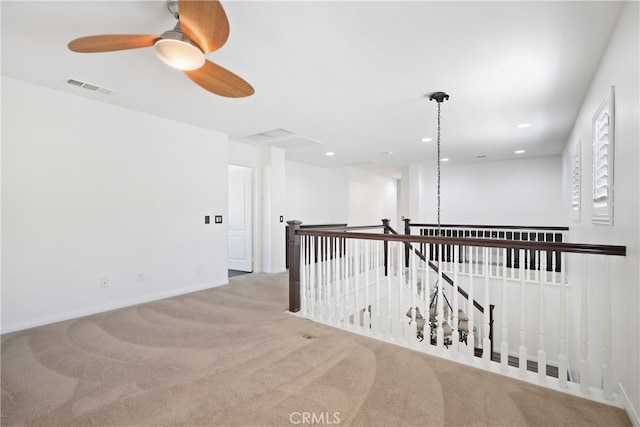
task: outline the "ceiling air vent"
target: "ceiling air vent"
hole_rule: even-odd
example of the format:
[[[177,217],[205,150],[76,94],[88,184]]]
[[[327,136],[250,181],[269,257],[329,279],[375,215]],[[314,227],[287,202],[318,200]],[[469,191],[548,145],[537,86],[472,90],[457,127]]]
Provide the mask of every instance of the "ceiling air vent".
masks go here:
[[[277,128],[272,130],[252,135],[245,137],[245,138],[254,142],[271,142],[275,139],[287,137],[295,135],[295,133],[286,129],[281,128]]]
[[[67,79],[67,84],[74,86],[79,87],[95,92],[108,95],[113,93],[116,91],[109,89],[105,88],[92,84],[73,79]]]

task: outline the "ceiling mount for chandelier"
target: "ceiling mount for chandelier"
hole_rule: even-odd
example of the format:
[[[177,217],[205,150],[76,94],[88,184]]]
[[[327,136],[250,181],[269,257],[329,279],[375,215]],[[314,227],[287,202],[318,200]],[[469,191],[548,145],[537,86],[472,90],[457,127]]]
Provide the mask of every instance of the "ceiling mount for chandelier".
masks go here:
[[[435,100],[437,103],[438,108],[437,113],[437,235],[441,236],[441,103],[449,99],[449,95],[444,92],[434,92],[428,95],[430,101]]]
[[[434,92],[429,95],[429,99],[431,100],[435,100],[439,103],[441,103],[445,100],[447,100],[449,99],[449,95],[447,93],[443,92]]]

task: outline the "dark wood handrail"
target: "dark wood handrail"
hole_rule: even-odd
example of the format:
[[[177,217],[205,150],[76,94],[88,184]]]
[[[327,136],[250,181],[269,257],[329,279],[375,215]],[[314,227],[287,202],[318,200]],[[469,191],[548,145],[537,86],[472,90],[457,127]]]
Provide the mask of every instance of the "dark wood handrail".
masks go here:
[[[344,225],[330,226],[308,226],[306,227],[301,225],[300,228],[305,230],[320,229],[324,230],[329,229],[337,231],[349,231],[362,230],[377,229],[384,230],[384,225],[357,226],[348,226]]]
[[[296,234],[301,235],[333,237],[368,240],[374,240],[395,241],[411,243],[425,243],[451,245],[508,248],[553,251],[574,253],[626,256],[626,246],[555,242],[522,241],[460,237],[420,236],[416,235],[382,234],[351,232],[320,231],[316,230],[297,230]]]
[[[458,228],[481,229],[498,229],[513,230],[517,229],[528,230],[537,230],[560,231],[568,231],[570,227],[562,226],[530,226],[508,225],[479,225],[457,224],[441,224],[440,227],[443,228]],[[439,226],[435,224],[413,223],[409,222],[409,227],[423,227],[436,228]]]
[[[347,223],[337,223],[333,224],[315,224],[305,225],[301,224],[300,227],[302,229],[337,229],[342,228],[347,226]]]

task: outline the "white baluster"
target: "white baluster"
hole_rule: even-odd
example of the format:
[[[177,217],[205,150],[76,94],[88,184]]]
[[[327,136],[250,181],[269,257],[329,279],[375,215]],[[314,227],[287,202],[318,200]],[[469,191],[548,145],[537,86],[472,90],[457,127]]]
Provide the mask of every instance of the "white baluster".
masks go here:
[[[337,296],[340,295],[340,253],[338,250],[338,246],[340,243],[340,239],[335,238],[333,248],[333,273],[334,277],[333,282],[333,297],[331,300],[331,317],[334,324],[339,324],[340,309],[340,301]]]
[[[580,391],[585,394],[589,394],[589,386],[590,380],[589,376],[588,349],[588,323],[587,278],[586,255],[582,255],[582,274],[581,307],[581,316],[580,335],[581,339],[580,352]]]
[[[300,241],[300,285],[299,283],[300,291],[300,295],[301,305],[300,310],[304,316],[308,316],[307,290],[307,285],[306,280],[307,270],[306,272],[307,265],[305,261],[307,248],[306,241],[306,236],[301,236]]]
[[[567,332],[566,311],[566,276],[562,271],[560,274],[560,300],[559,335],[559,351],[558,382],[560,388],[568,388],[567,380],[568,362],[566,353],[567,349],[566,336]],[[565,252],[561,252],[561,265],[566,266]]]
[[[473,246],[471,251],[474,251],[474,256],[475,262],[474,267],[474,271],[476,275],[479,275],[479,270],[480,266],[479,261],[480,256],[479,255],[479,247],[477,246]],[[478,238],[479,232],[479,230],[476,230],[476,238]]]
[[[363,319],[365,331],[369,334],[371,333],[371,322],[370,309],[371,303],[369,297],[369,288],[370,282],[369,278],[370,266],[371,242],[370,240],[364,240],[363,243],[365,247],[365,263],[364,268],[365,272],[364,295],[364,312]]]
[[[391,282],[392,271],[391,264],[391,242],[388,242],[387,261],[387,275],[386,280],[387,288],[386,286],[387,291],[386,295],[387,307],[386,311],[387,315],[386,329],[386,337],[393,340],[393,329],[392,312],[391,297],[392,299]]]
[[[381,255],[381,247],[383,243],[382,241],[376,241],[375,250],[375,320],[372,322],[374,335],[380,336],[380,323],[381,319],[380,312],[380,285]]]
[[[528,252],[531,254],[531,259],[533,262],[533,281],[538,283],[540,274],[540,268],[542,264],[542,260],[540,258],[540,252],[536,250],[532,249]],[[530,235],[535,236],[530,240],[537,241],[537,237],[536,233],[532,233]]]
[[[475,248],[469,246],[469,266],[468,277],[469,281],[468,304],[468,326],[467,349],[467,357],[470,362],[474,362],[475,352],[475,335],[474,330],[475,326],[474,321],[475,315],[474,310],[475,310],[473,302],[474,298],[473,272],[471,266],[472,266],[474,261],[473,253]]]
[[[493,259],[493,249],[488,247],[487,248],[487,257],[488,259],[485,265],[489,271],[489,275],[492,276],[493,276],[493,267],[491,262]]]
[[[399,302],[397,319],[399,330],[398,338],[400,342],[407,343],[407,337],[405,333],[405,321],[404,285],[405,281],[404,272],[404,249],[399,242],[396,246],[397,252],[397,270],[398,272],[397,276],[399,280],[399,286],[397,286],[398,292],[398,300]]]
[[[527,359],[526,334],[526,323],[525,308],[526,306],[525,302],[526,298],[525,295],[525,250],[521,249],[520,252],[520,306],[520,334],[519,357],[519,368],[520,376],[524,378],[527,374]]]
[[[557,268],[557,264],[556,260],[557,256],[557,251],[556,253],[555,251],[551,253],[552,266],[551,267],[551,283],[555,284],[558,283],[556,270]]]
[[[504,248],[503,250],[502,279],[502,301],[501,308],[502,312],[501,327],[501,372],[507,372],[508,368],[508,355],[509,351],[508,340],[508,315],[507,311],[509,303],[507,293],[507,263],[506,261],[507,251],[511,249]]]
[[[603,397],[608,400],[613,400],[613,370],[611,364],[611,335],[612,331],[611,320],[611,288],[610,265],[610,255],[605,256],[606,270],[606,280],[604,292],[604,310],[603,333],[603,364],[602,368],[603,384]]]
[[[452,247],[454,251],[453,262],[453,279],[454,283],[453,292],[453,305],[452,309],[453,313],[452,328],[453,328],[452,337],[452,356],[455,360],[458,356],[460,335],[459,328],[459,301],[458,294],[459,290],[458,283],[458,259],[459,253],[457,244]]]
[[[316,319],[316,278],[316,270],[317,264],[315,261],[316,248],[315,239],[316,238],[310,237],[310,263],[309,286],[309,301],[310,317]]]
[[[316,277],[315,281],[316,289],[316,315],[318,319],[323,319],[323,306],[322,302],[323,282],[323,269],[324,265],[322,261],[322,237],[318,237],[318,242],[317,248],[318,254],[318,260],[316,270]]]
[[[328,268],[327,273],[328,277],[326,285],[327,289],[327,298],[326,302],[327,306],[327,319],[330,323],[334,323],[335,315],[335,285],[336,287],[335,278],[335,257],[333,251],[332,245],[327,245],[327,258]],[[333,241],[334,238],[329,238],[329,241]]]
[[[424,302],[428,301],[429,296],[428,293],[429,288],[428,286],[429,266],[428,249],[428,245],[424,245],[425,253],[425,258],[424,265],[422,270],[421,291],[421,301],[423,302],[423,306],[425,306]]]
[[[423,284],[423,288],[425,293],[425,297],[427,302],[427,306],[429,305],[430,301],[431,286],[430,273],[430,267],[429,263],[431,258],[430,245],[426,243],[425,247],[426,253],[425,255],[426,259],[426,264],[425,268],[426,272],[426,279]]]
[[[515,279],[515,271],[516,273],[515,264],[515,258],[516,250],[512,248],[509,248],[508,251],[511,256],[511,266],[509,270],[509,274],[510,274],[509,278],[511,279]]]
[[[538,336],[538,381],[542,383],[546,382],[546,361],[545,338],[545,304],[544,289],[545,283],[544,279],[545,275],[542,274],[543,268],[542,257],[543,253],[539,250],[538,255],[540,262],[539,270],[540,272],[539,277],[539,295]],[[543,269],[547,269],[545,265]]]
[[[489,337],[490,333],[490,305],[489,298],[490,300],[489,283],[489,252],[490,252],[488,247],[483,247],[484,271],[485,280],[484,287],[484,306],[483,321],[484,325],[483,350],[483,364],[485,368],[488,368],[491,360],[491,342]]]
[[[411,301],[412,318],[412,326],[410,340],[414,345],[418,346],[417,335],[417,329],[416,312],[417,302],[416,298],[417,288],[417,277],[416,256],[412,249],[409,251],[410,257],[411,279],[411,296],[412,302]]]
[[[323,249],[324,261],[325,268],[324,269],[324,273],[325,277],[321,284],[323,288],[323,308],[322,312],[324,320],[327,321],[330,319],[329,312],[330,308],[329,295],[329,289],[331,281],[330,272],[329,245],[329,238],[324,238],[324,245]]]
[[[444,332],[442,324],[444,320],[443,303],[444,298],[442,290],[443,290],[442,283],[442,268],[443,264],[442,259],[442,244],[438,244],[438,274],[437,297],[437,321],[438,321],[436,330],[437,344],[437,350],[441,351],[444,346]]]
[[[355,258],[355,269],[354,292],[355,303],[354,310],[354,322],[356,325],[356,329],[360,330],[362,325],[361,324],[360,317],[361,303],[360,299],[359,292],[361,273],[361,240],[354,240],[355,248],[354,254]]]
[[[353,239],[345,239],[345,264],[344,269],[345,269],[344,292],[344,305],[343,314],[342,318],[346,328],[351,328],[350,319],[351,313],[350,306],[349,302],[350,298],[349,294],[353,277],[351,269],[351,258],[353,242]]]

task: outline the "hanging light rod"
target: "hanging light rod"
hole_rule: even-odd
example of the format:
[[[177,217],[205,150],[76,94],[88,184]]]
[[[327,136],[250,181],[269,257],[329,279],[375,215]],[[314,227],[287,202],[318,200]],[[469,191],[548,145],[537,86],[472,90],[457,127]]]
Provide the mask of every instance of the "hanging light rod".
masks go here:
[[[432,93],[427,95],[429,98],[429,100],[435,100],[439,103],[441,103],[444,101],[449,99],[449,95],[447,93],[443,92],[434,92]]]
[[[430,101],[435,99],[437,102],[437,236],[441,235],[441,103],[444,101],[449,99],[449,95],[444,92],[434,92],[427,95]]]

